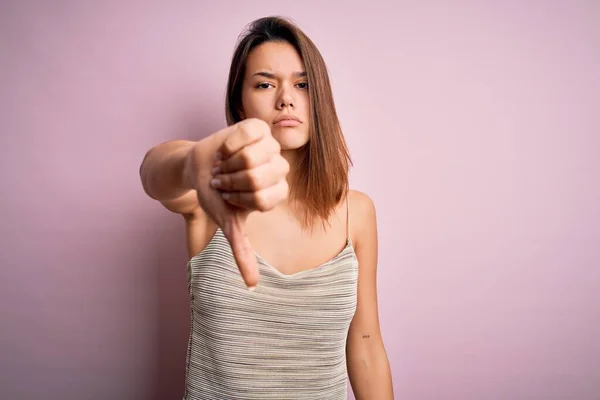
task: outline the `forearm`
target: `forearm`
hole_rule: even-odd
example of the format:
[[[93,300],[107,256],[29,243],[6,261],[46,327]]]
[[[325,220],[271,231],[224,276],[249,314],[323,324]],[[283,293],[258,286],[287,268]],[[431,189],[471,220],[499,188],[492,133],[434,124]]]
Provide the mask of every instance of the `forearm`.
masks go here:
[[[235,127],[230,126],[218,131],[199,141],[175,140],[163,143],[153,147],[145,155],[140,168],[140,176],[144,190],[151,198],[161,201],[176,199],[193,189],[198,172],[209,174],[214,161],[212,156]]]
[[[144,190],[151,198],[162,201],[177,198],[192,189],[190,182],[185,176],[185,169],[186,159],[189,152],[197,142],[181,140],[177,140],[160,144],[154,147],[147,152],[140,167],[140,176]]]
[[[390,368],[387,356],[383,347],[364,354],[355,356],[353,359],[348,359],[348,369],[349,377],[353,392],[356,400],[391,400],[394,398],[392,381]]]
[[[190,185],[185,177],[185,165],[188,154],[196,142],[185,140],[176,140],[157,145],[150,149],[145,155],[140,168],[140,176],[144,190],[149,197],[160,201],[174,199],[186,193],[191,189]]]

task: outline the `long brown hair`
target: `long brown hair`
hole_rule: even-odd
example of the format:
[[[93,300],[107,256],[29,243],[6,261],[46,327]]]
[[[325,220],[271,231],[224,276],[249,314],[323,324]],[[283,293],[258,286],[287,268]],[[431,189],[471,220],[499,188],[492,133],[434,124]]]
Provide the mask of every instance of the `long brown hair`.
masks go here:
[[[326,65],[320,52],[308,36],[298,27],[286,18],[274,16],[261,18],[250,23],[240,37],[232,58],[227,87],[226,102],[226,116],[228,125],[235,124],[242,119],[240,115],[243,82],[247,59],[252,49],[268,41],[282,41],[290,43],[300,55],[307,73],[310,108],[310,130],[308,143],[299,150],[296,179],[291,186],[291,197],[302,204],[304,211],[304,226],[311,226],[315,217],[320,217],[324,223],[328,221],[330,214],[347,194],[349,189],[349,169],[352,163],[335,108],[331,86]]]

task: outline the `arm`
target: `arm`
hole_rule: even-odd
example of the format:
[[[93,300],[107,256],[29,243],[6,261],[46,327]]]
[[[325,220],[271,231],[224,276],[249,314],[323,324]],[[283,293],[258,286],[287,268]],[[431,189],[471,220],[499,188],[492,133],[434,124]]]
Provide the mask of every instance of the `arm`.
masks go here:
[[[394,399],[390,367],[380,330],[378,312],[376,278],[378,249],[376,216],[375,207],[372,201],[366,194],[355,192],[356,196],[352,200],[356,226],[360,226],[355,242],[355,251],[357,255],[359,266],[358,292],[357,309],[349,329],[346,351],[349,378],[356,400],[383,400]]]
[[[190,169],[195,167],[208,173],[212,166],[212,156],[229,132],[226,129],[199,141],[174,140],[156,145],[147,151],[139,168],[141,183],[146,194],[153,199],[158,200],[168,209],[174,212],[186,215],[196,214],[200,209],[196,192],[193,188],[193,181]],[[193,158],[205,161],[204,165],[198,165],[192,166],[191,152],[200,152],[200,157]]]
[[[243,278],[248,287],[256,286],[259,278],[256,258],[245,232],[246,219],[252,211],[268,211],[288,195],[286,176],[289,171],[289,163],[281,156],[279,143],[273,137],[269,126],[265,121],[251,118],[225,128],[198,142],[180,140],[163,143],[147,151],[140,167],[140,176],[144,190],[148,196],[161,202],[167,209],[183,215],[190,230],[192,220],[196,225],[206,223],[206,229],[192,229],[202,235],[207,235],[213,223],[221,227],[229,243]],[[207,243],[207,240],[189,239],[192,235],[188,234],[190,255],[200,250],[197,243]]]
[[[154,146],[145,155],[140,168],[140,176],[144,190],[148,196],[156,200],[171,200],[185,194],[192,189],[191,184],[184,179],[184,166],[187,155],[196,142],[183,140],[174,140]]]

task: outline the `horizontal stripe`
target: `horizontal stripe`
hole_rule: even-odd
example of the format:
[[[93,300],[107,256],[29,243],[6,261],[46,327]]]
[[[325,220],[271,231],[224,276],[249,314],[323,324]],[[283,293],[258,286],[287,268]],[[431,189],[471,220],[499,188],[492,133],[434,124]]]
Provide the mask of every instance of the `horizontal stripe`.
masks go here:
[[[318,267],[292,275],[284,275],[257,255],[261,280],[254,292],[248,291],[242,279],[228,242],[219,228],[206,248],[188,262],[188,280],[191,306],[190,311],[191,324],[186,367],[186,400],[225,399],[323,399],[342,400],[347,398],[347,376],[345,348],[349,326],[356,308],[358,264],[351,240],[338,255]]]

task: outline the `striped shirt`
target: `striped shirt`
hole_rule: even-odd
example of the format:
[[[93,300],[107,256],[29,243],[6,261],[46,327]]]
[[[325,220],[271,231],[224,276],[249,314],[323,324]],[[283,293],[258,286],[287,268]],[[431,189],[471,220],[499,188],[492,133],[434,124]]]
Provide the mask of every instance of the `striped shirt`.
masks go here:
[[[345,348],[349,326],[356,309],[357,293],[358,263],[351,240],[348,236],[346,247],[335,257],[315,268],[288,275],[282,273],[257,254],[261,280],[254,292],[249,291],[242,279],[228,243],[219,227],[208,245],[188,263],[188,280],[191,305],[190,310],[191,324],[186,365],[186,384],[184,400],[234,399],[300,399],[341,400],[347,398],[347,374]]]

